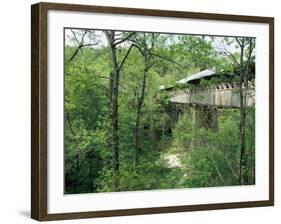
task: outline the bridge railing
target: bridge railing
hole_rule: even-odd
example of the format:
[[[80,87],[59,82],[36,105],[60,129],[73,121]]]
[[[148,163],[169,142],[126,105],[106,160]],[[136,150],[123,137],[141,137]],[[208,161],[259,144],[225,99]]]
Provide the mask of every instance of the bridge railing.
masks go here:
[[[210,106],[240,108],[240,92],[237,84],[233,83],[225,83],[214,86],[202,87],[178,89],[171,92],[170,102],[174,103],[185,104],[194,104]],[[254,80],[248,81],[247,88],[244,82],[242,89],[244,102],[246,103],[246,106],[252,106],[255,102],[255,89]]]

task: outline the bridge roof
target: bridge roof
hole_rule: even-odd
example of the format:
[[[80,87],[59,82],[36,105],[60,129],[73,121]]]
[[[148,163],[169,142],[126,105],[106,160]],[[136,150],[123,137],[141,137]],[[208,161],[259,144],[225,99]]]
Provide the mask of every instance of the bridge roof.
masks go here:
[[[193,75],[187,77],[178,81],[177,82],[177,83],[184,84],[189,82],[192,81],[196,80],[210,76],[215,75],[215,72],[213,70],[207,69],[205,70],[204,70],[200,72]]]
[[[214,70],[208,69],[202,71],[187,77],[176,82],[176,84],[180,84],[193,83],[200,79],[212,76],[217,74],[213,71]],[[167,90],[165,91],[173,90],[176,86],[177,85],[164,86],[166,85],[162,85],[158,87],[160,88],[158,89],[163,90]]]

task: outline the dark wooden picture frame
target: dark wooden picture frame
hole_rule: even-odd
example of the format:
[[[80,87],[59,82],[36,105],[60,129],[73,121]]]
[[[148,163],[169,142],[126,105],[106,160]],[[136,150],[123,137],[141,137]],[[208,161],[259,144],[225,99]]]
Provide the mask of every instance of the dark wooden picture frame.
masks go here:
[[[31,47],[31,75],[32,79],[31,84],[31,117],[32,115],[31,132],[32,137],[31,146],[31,208],[31,217],[39,221],[101,217],[133,215],[162,213],[220,209],[249,207],[270,206],[274,206],[274,18],[268,17],[245,16],[202,13],[175,11],[152,10],[148,9],[124,8],[83,5],[62,4],[52,3],[39,3],[31,6],[31,26],[32,30],[31,35],[32,42]],[[51,214],[48,214],[47,163],[48,146],[47,145],[47,126],[48,122],[47,115],[48,108],[47,91],[47,46],[47,14],[49,10],[55,10],[85,12],[91,12],[134,15],[182,18],[188,18],[223,21],[248,22],[269,24],[269,97],[269,196],[269,200],[259,201],[248,201],[228,203],[223,203],[195,205],[160,207],[114,210]]]

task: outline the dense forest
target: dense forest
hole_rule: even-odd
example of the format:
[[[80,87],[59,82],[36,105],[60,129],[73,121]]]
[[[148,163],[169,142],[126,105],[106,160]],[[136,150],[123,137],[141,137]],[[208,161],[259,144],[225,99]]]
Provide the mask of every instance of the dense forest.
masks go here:
[[[64,119],[65,135],[65,194],[100,192],[127,191],[143,190],[244,185],[255,184],[255,104],[247,105],[248,82],[254,80],[255,50],[255,39],[244,37],[220,37],[196,35],[186,35],[98,30],[65,29],[64,73],[65,91]],[[179,89],[206,88],[228,82],[235,85],[240,98],[240,108],[190,105],[175,105],[169,101],[171,92],[164,90],[168,87]],[[209,79],[202,79],[196,86],[179,84],[177,81],[206,69],[213,69],[218,75]],[[194,123],[194,110],[201,110],[200,121]],[[216,124],[209,126],[211,117],[209,110],[216,116]]]

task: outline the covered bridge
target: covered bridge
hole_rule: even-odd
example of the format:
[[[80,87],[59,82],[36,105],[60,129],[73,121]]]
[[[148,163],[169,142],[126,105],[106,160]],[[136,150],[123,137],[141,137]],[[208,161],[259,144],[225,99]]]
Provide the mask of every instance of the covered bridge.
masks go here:
[[[168,87],[160,86],[160,91],[167,91],[170,97],[169,101],[176,104],[197,105],[218,107],[227,108],[240,108],[240,93],[239,89],[237,85],[233,80],[233,76],[226,76],[230,78],[228,78],[218,84],[213,85],[205,86],[200,85],[201,80],[208,80],[215,77],[219,77],[221,75],[212,70],[208,69],[187,77],[176,82],[176,85]],[[243,90],[244,102],[246,102],[246,106],[252,106],[255,102],[255,92],[254,79],[251,79],[247,84],[243,83]]]

